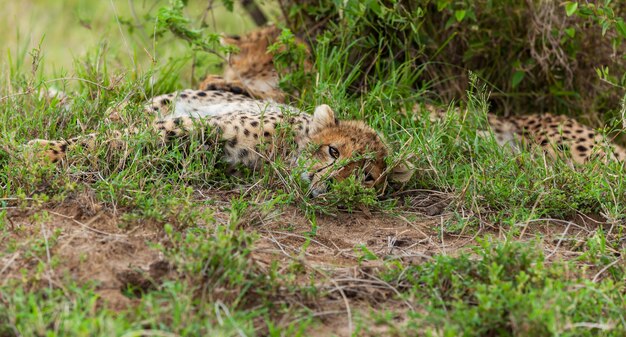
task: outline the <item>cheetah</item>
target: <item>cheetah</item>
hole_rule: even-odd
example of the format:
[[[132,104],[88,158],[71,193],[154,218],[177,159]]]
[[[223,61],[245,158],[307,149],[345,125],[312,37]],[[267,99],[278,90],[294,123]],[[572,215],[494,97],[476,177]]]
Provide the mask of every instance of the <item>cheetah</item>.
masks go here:
[[[523,146],[539,147],[551,158],[561,157],[575,164],[583,164],[594,158],[599,158],[605,162],[612,160],[616,160],[620,162],[626,162],[626,149],[619,145],[614,143],[601,133],[590,127],[580,123],[575,119],[570,117],[548,113],[503,117],[488,112],[487,121],[496,142],[501,146],[510,148],[515,151],[520,151]],[[430,105],[425,105],[432,122],[446,118],[446,111]],[[483,130],[478,134],[487,138],[491,132]],[[413,113],[418,113],[420,109],[419,105],[414,105]],[[456,109],[454,113],[461,114],[460,109]]]
[[[254,97],[262,99],[271,99],[280,103],[285,103],[285,94],[279,87],[279,74],[274,64],[275,53],[268,51],[268,47],[277,42],[282,30],[274,24],[254,30],[244,36],[232,35],[222,35],[221,44],[225,46],[234,46],[239,50],[229,54],[224,68],[223,77],[225,81],[238,85],[246,89]],[[310,49],[303,39],[295,37],[295,44],[296,48],[302,48],[306,57],[302,65],[298,65],[306,72],[310,72],[312,68]],[[198,87],[203,90],[210,90],[214,82],[210,74]],[[293,69],[285,69],[289,71]]]
[[[282,135],[278,131],[281,125],[288,125],[293,131],[297,154],[292,158],[286,158],[291,165],[303,164],[307,171],[301,178],[309,182],[311,196],[316,197],[326,192],[328,181],[340,181],[356,174],[365,187],[382,187],[387,181],[403,183],[409,180],[413,172],[412,167],[407,163],[400,163],[391,167],[387,166],[388,148],[376,131],[362,121],[337,119],[333,110],[327,105],[317,106],[312,116],[294,107],[273,101],[256,99],[247,90],[213,75],[212,90],[185,90],[155,97],[146,104],[146,109],[161,116],[152,124],[152,128],[164,143],[193,135],[204,136],[217,129],[223,152],[223,160],[234,168],[239,164],[256,170],[265,158],[260,148],[264,146],[271,147],[273,137]],[[29,145],[39,147],[44,155],[54,163],[66,159],[67,151],[75,147],[81,147],[88,150],[96,147],[96,133],[58,141],[37,139],[29,141]],[[136,130],[125,130],[132,133]]]

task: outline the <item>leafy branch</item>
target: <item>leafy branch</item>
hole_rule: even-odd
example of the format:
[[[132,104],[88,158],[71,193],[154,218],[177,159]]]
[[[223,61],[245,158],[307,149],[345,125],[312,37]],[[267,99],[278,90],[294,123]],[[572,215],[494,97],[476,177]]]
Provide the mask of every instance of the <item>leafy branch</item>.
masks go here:
[[[191,47],[197,50],[201,50],[218,56],[223,59],[223,54],[231,51],[231,47],[227,47],[220,45],[220,35],[216,33],[208,33],[203,29],[195,29],[189,28],[191,21],[182,13],[187,3],[180,0],[171,0],[169,7],[161,7],[157,14],[157,36],[162,36],[167,32],[171,32],[175,36],[189,43]]]

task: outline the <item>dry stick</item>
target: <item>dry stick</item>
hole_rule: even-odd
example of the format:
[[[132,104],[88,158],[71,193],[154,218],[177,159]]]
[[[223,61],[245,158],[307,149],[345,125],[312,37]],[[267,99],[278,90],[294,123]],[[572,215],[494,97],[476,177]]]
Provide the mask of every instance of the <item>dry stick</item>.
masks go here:
[[[344,291],[342,286],[341,288],[338,283],[323,271],[313,266],[304,259],[298,258],[293,257],[288,254],[280,247],[281,250],[285,255],[288,258],[299,262],[306,266],[309,266],[313,271],[318,273],[327,278],[330,282],[334,284],[335,288],[341,295],[344,302],[345,307],[347,315],[348,323],[348,327],[351,335],[353,333],[353,329],[352,314],[350,304],[348,299]],[[278,241],[273,241],[276,243]]]
[[[566,235],[571,225],[572,224],[568,224],[565,229],[561,235],[557,244],[553,250],[546,258],[546,260],[548,260],[554,255],[555,255]]]
[[[233,319],[231,314],[227,306],[221,301],[217,301],[215,305],[215,312],[219,323],[223,326],[224,322],[221,316],[220,311],[221,310],[226,316],[233,325],[239,335],[240,336],[245,337],[246,335],[240,327],[235,322]]]
[[[278,0],[279,6],[284,19],[287,24],[288,27],[292,28],[293,26],[288,14],[288,10],[284,7],[286,6],[283,2],[283,0]]]
[[[121,336],[124,337],[134,337],[138,336],[155,337],[179,337],[180,335],[164,331],[157,330],[153,330],[141,329],[140,330],[136,330],[130,331]]]
[[[331,278],[329,278],[330,282],[333,283],[341,295],[345,305],[347,315],[348,323],[348,327],[350,335],[352,335],[354,331],[353,329],[352,314],[350,304],[348,299],[342,287],[340,287],[336,280]],[[327,277],[329,276],[324,273],[321,274]],[[318,272],[320,272],[319,269]]]
[[[76,81],[88,83],[96,86],[104,90],[110,90],[109,88],[102,85],[96,82],[82,78],[70,77],[64,77],[62,78],[57,78],[45,81],[46,84],[59,81]]]
[[[10,266],[17,258],[20,254],[19,251],[15,253],[14,253],[11,258],[7,262],[0,271],[0,275],[2,275]]]
[[[275,231],[265,230],[261,232],[265,232],[270,234],[275,233],[287,236],[290,236],[299,238],[310,241],[317,244],[330,250],[332,250],[331,248],[317,240],[300,235],[296,234],[279,231]]]
[[[251,17],[257,26],[263,26],[267,24],[267,18],[258,5],[252,0],[241,0],[241,5]]]
[[[61,217],[71,220],[82,227],[90,231],[103,235],[121,237],[127,237],[127,235],[111,233],[106,232],[98,230],[99,229],[92,228],[85,224],[79,221],[72,217],[59,213],[52,211],[47,211],[48,213]]]
[[[367,273],[363,272],[365,274],[385,287],[382,289],[387,288],[391,290],[392,290],[400,299],[402,294],[400,292],[397,288],[379,278],[374,275]],[[402,300],[407,307],[412,311],[416,311],[414,307],[410,302],[406,300]],[[360,280],[363,281],[365,280]]]
[[[622,260],[622,258],[620,257],[600,270],[594,277],[591,281],[595,283],[601,274],[608,270],[608,269],[616,264]]]
[[[272,233],[270,233],[271,237],[269,240],[275,244],[285,256],[290,256],[290,255],[285,248],[285,247],[281,242],[276,239]],[[281,271],[287,268],[289,266],[286,266],[282,268]],[[295,248],[291,247],[288,248],[292,248],[295,252]],[[256,250],[259,251],[261,250]]]
[[[47,279],[48,277],[49,288],[52,289],[52,283],[51,278],[52,272],[50,264],[51,264],[51,256],[49,246],[48,237],[46,232],[47,230],[44,225],[42,221],[40,224],[41,228],[41,232],[43,236],[45,245],[47,262],[48,272]]]
[[[289,256],[289,255],[282,244],[276,239],[272,232],[269,232],[271,239],[269,237],[268,239],[278,246],[281,252],[285,255]],[[291,248],[294,249],[295,251],[295,248]]]
[[[110,0],[110,4],[112,9],[113,9],[114,15],[120,35],[121,35],[124,45],[128,51],[128,55],[132,63],[132,65],[136,68],[137,67],[135,58],[133,57],[132,52],[127,39],[126,36],[123,31],[121,22],[115,5],[112,0]]]
[[[413,228],[418,232],[424,237],[424,239],[428,240],[431,245],[439,249],[439,250],[443,255],[443,248],[445,247],[438,245],[440,244],[435,243],[431,236],[425,233],[414,224],[405,217],[401,215],[397,216],[407,224]],[[441,218],[443,222],[443,217],[441,217]]]

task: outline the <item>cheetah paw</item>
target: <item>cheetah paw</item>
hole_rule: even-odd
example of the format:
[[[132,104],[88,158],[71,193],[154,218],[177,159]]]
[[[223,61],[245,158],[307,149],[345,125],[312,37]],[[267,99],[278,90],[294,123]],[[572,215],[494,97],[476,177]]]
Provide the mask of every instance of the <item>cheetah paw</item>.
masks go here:
[[[57,162],[61,160],[65,157],[65,153],[67,148],[67,144],[63,142],[56,141],[52,141],[41,139],[35,139],[28,142],[27,146],[36,150],[44,150],[38,153],[37,151],[37,156],[46,158],[52,162]]]

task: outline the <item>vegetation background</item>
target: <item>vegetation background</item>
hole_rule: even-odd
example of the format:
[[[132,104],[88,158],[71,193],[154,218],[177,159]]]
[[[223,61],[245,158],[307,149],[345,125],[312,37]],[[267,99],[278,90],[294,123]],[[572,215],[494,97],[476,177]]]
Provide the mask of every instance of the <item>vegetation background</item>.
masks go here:
[[[316,104],[329,103],[341,117],[363,119],[386,136],[395,150],[392,160],[411,157],[417,173],[409,184],[380,191],[362,189],[354,180],[339,184],[323,198],[310,199],[306,187],[284,162],[270,162],[264,170],[227,177],[214,150],[191,145],[162,149],[147,130],[125,138],[127,147],[117,152],[102,146],[96,153],[77,153],[60,166],[35,160],[23,145],[32,138],[60,139],[95,131],[104,146],[112,130],[148,124],[150,117],[142,114],[141,103],[151,96],[196,85],[207,73],[219,73],[226,50],[218,45],[218,33],[242,34],[256,27],[244,9],[235,1],[128,1],[5,1],[0,29],[0,336],[199,336],[298,335],[557,336],[623,336],[626,331],[626,276],[624,225],[626,218],[626,177],[622,163],[592,162],[576,167],[533,150],[513,153],[476,133],[485,127],[486,111],[504,115],[552,111],[577,117],[620,141],[625,122],[625,3],[617,1],[334,1],[256,1],[270,20],[286,28],[279,43],[293,46],[294,34],[309,41],[315,61],[313,76],[297,70],[283,77],[284,90],[295,92],[290,103],[310,112]],[[435,104],[451,111],[447,120],[432,122],[414,105]],[[49,87],[66,91],[73,99],[69,107],[38,94]],[[276,55],[276,67],[286,67],[303,56],[290,51]],[[117,122],[108,120],[110,108],[128,101]],[[467,107],[468,114],[453,114],[455,106]]]

